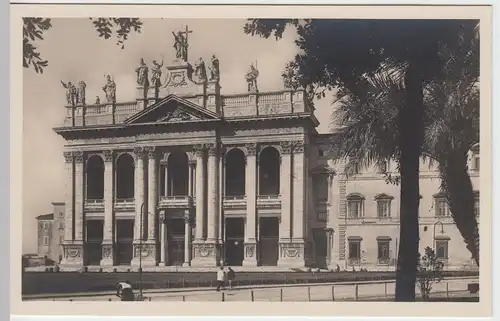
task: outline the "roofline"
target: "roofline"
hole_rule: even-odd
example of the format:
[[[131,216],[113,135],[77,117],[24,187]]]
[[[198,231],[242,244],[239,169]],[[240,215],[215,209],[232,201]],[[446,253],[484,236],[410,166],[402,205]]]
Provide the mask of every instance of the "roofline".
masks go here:
[[[57,201],[58,202],[53,202],[50,204],[55,205],[65,205],[65,202]]]

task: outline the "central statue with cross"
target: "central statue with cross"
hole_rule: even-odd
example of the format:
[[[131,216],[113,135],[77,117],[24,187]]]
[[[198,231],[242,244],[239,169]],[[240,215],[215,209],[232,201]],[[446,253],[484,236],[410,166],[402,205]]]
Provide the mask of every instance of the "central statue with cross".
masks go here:
[[[176,50],[176,57],[177,59],[181,59],[186,62],[188,61],[188,34],[193,32],[187,28],[189,27],[187,26],[186,25],[185,31],[179,31],[176,33],[172,32],[172,33],[174,37],[174,44],[173,46]]]

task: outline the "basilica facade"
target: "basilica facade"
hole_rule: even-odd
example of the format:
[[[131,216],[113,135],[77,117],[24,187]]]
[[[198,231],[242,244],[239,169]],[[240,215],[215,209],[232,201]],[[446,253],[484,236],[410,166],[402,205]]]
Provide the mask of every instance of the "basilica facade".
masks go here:
[[[116,100],[116,85],[110,76],[104,87],[107,101],[90,104],[85,101],[85,83],[78,88],[65,83],[68,92],[64,125],[53,130],[66,140],[64,155],[67,181],[65,205],[62,268],[77,269],[86,266],[115,267],[120,265],[156,269],[163,267],[213,267],[223,264],[248,267],[302,268],[306,267],[354,269],[363,268],[394,269],[399,231],[398,206],[399,188],[387,184],[375,169],[346,180],[341,164],[332,161],[328,154],[330,135],[317,133],[318,121],[304,91],[285,90],[270,92],[259,91],[257,84],[258,70],[253,65],[246,76],[249,91],[235,95],[221,94],[218,58],[212,56],[208,72],[201,57],[194,65],[187,61],[187,52],[167,66],[155,62],[150,69],[142,60],[137,68],[136,101],[120,102]],[[470,262],[470,257],[447,211],[439,201],[439,180],[435,171],[429,170],[423,174],[423,203],[429,206],[429,216],[422,221],[421,243],[438,247],[437,237],[449,241],[440,253],[456,266]],[[479,175],[473,171],[475,185]]]

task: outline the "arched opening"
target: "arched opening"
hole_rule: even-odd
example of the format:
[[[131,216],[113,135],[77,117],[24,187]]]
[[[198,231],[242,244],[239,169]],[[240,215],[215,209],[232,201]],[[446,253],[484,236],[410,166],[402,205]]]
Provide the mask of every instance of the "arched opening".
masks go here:
[[[187,154],[183,152],[175,152],[169,156],[168,161],[168,173],[167,196],[188,196],[189,165],[189,160]]]
[[[129,154],[123,154],[118,157],[116,164],[116,199],[134,199],[134,178],[135,166],[133,157]]]
[[[236,148],[229,151],[226,156],[226,162],[225,185],[225,196],[241,196],[245,195],[245,163],[246,159],[245,155],[242,150]]]
[[[262,150],[259,156],[259,195],[279,195],[280,191],[280,155],[277,149],[273,147],[267,147]]]
[[[92,200],[102,200],[104,197],[104,163],[102,158],[97,155],[93,155],[88,159],[87,164],[87,199]]]

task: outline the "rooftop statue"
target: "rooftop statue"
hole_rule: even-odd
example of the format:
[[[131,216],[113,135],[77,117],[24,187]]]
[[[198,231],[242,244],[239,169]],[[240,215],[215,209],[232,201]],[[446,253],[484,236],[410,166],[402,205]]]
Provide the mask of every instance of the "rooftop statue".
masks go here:
[[[141,86],[148,86],[148,68],[146,64],[145,63],[143,58],[141,58],[140,61],[139,66],[135,69],[137,77],[137,84]]]
[[[73,85],[71,81],[67,81],[69,82],[67,84],[62,81],[61,82],[62,86],[67,89],[66,94],[66,99],[68,104],[74,106],[77,104],[77,90],[75,86]]]
[[[194,74],[196,78],[195,80],[198,81],[205,82],[207,78],[205,64],[202,58],[200,57],[195,63]]]
[[[214,53],[211,58],[211,66],[209,66],[210,76],[210,80],[218,80],[220,79],[219,62],[218,58],[217,58]]]
[[[80,81],[79,84],[79,86],[77,90],[77,103],[83,105],[87,104],[86,103],[86,84],[84,81]]]
[[[252,63],[248,71],[245,76],[245,78],[247,82],[248,91],[251,92],[259,91],[258,90],[257,83],[257,79],[259,75],[259,72],[257,68]]]
[[[186,62],[188,61],[188,46],[189,48],[188,39],[188,34],[193,32],[188,29],[188,26],[186,26],[185,31],[179,31],[176,33],[172,32],[172,33],[174,37],[174,44],[173,46],[176,50],[176,57],[177,59],[181,59]]]
[[[109,74],[106,77],[106,83],[102,88],[106,95],[106,99],[108,103],[116,103],[116,85],[114,81]]]
[[[163,66],[163,58],[160,64],[155,60],[152,61],[152,65],[153,65],[151,68],[152,73],[151,80],[152,85],[156,88],[160,86],[161,84],[161,77],[162,73],[161,69]]]

